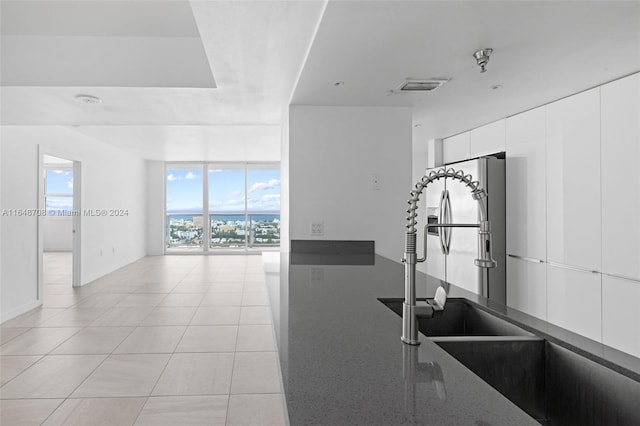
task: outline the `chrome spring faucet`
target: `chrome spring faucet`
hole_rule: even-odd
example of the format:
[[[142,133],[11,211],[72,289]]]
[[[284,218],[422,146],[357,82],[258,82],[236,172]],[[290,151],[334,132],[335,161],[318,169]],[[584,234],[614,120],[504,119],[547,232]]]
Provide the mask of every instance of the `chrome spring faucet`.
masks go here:
[[[427,232],[424,233],[424,257],[418,259],[416,247],[417,236],[416,231],[416,221],[419,198],[426,187],[431,183],[442,178],[448,178],[459,181],[469,188],[472,196],[479,204],[480,215],[479,222],[474,224],[426,224],[424,229],[436,227],[440,228],[473,227],[478,228],[478,258],[473,262],[477,266],[483,268],[493,268],[497,265],[492,256],[490,224],[487,218],[486,191],[479,187],[479,182],[473,180],[472,175],[466,175],[460,170],[441,168],[423,176],[419,182],[415,184],[415,189],[410,193],[411,197],[408,201],[410,207],[405,211],[408,213],[405,237],[405,252],[402,261],[405,265],[405,299],[403,305],[403,323],[401,340],[406,344],[419,345],[417,319],[419,312],[416,302],[416,285],[415,280],[417,263],[426,261],[427,251]],[[425,308],[429,310],[442,310],[446,301],[446,292],[441,286],[436,293],[433,304]]]

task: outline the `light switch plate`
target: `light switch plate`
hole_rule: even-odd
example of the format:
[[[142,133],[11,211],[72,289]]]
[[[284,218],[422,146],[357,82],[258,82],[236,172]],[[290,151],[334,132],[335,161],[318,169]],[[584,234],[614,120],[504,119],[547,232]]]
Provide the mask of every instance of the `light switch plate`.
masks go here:
[[[320,221],[315,221],[311,222],[310,234],[313,236],[323,236],[324,234],[324,223]]]

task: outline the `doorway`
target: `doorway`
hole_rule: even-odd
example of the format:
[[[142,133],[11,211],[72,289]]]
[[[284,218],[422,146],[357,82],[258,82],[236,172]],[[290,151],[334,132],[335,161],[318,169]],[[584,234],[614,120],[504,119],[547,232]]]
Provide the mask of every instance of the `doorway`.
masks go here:
[[[51,153],[41,149],[39,165],[38,241],[38,298],[47,307],[68,307],[75,303],[73,287],[80,287],[80,226],[81,222],[80,197],[80,186],[81,166],[80,162],[57,154]]]

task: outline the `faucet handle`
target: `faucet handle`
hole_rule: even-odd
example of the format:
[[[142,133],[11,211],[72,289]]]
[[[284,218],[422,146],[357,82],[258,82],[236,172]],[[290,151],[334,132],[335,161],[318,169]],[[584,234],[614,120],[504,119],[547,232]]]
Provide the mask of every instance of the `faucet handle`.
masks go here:
[[[480,222],[480,226],[478,234],[478,248],[479,258],[474,260],[474,264],[479,267],[486,268],[494,268],[497,266],[497,262],[493,258],[492,253],[491,240],[490,225],[489,221],[484,220]]]

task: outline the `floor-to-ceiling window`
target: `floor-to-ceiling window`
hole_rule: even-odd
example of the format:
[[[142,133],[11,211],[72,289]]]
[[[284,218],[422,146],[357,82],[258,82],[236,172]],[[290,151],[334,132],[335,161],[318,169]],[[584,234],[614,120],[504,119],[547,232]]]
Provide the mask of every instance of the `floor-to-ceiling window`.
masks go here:
[[[205,237],[203,201],[204,179],[204,169],[202,165],[186,164],[167,164],[165,175],[166,195],[166,209],[165,236],[166,248],[170,250],[203,250]]]
[[[279,247],[280,243],[280,170],[273,165],[265,164],[250,164],[247,168],[247,191],[248,241],[248,247],[260,248],[271,247]]]
[[[264,250],[278,248],[280,244],[280,178],[279,163],[193,163],[187,164],[167,163],[165,176],[166,182],[166,246],[168,252],[181,252],[190,250],[216,252]],[[202,206],[208,206],[204,215]]]
[[[240,248],[245,249],[247,240],[246,211],[246,198],[245,165],[232,165],[210,164],[208,171],[209,184],[208,189],[209,198],[208,199],[211,234],[209,245],[210,249]]]

